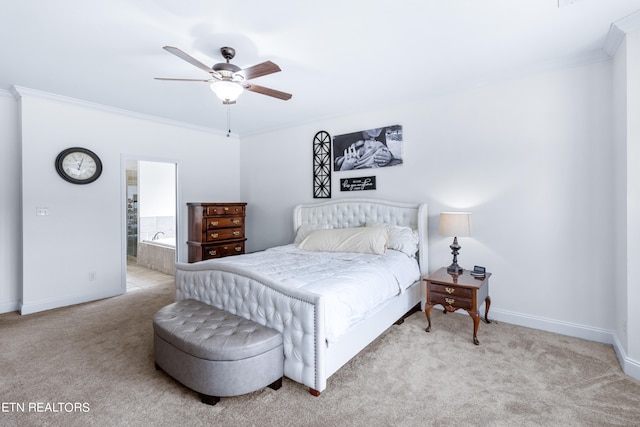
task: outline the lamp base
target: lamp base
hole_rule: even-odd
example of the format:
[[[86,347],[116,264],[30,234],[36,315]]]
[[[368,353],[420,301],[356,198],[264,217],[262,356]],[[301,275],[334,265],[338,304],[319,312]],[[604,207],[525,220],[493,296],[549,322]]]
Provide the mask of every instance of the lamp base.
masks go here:
[[[456,263],[455,264],[451,264],[451,265],[447,267],[447,272],[450,274],[454,274],[458,275],[463,273],[464,269],[461,267]]]
[[[452,274],[458,275],[463,273],[464,269],[459,266],[457,262],[457,257],[461,248],[462,247],[458,244],[457,237],[454,237],[453,243],[449,246],[452,251],[453,258],[452,263],[448,268],[447,266],[447,273]]]

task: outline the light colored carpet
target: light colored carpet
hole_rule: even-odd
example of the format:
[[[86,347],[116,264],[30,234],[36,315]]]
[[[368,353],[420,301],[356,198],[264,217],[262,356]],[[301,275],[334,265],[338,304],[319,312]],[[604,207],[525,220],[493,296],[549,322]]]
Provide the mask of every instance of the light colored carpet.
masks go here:
[[[216,425],[221,426],[429,426],[515,426],[571,426],[640,425],[640,382],[623,375],[611,346],[500,323],[480,324],[478,347],[471,342],[472,320],[465,314],[444,314],[438,309],[432,310],[432,333],[425,333],[426,320],[423,312],[415,313],[402,325],[395,325],[328,380],[328,388],[318,397],[310,396],[306,387],[286,379],[278,392],[268,388],[244,396],[222,399],[215,407],[201,404],[197,395],[154,368],[151,318],[156,311],[173,300],[173,282],[169,280],[157,287],[139,290],[119,297],[26,316],[11,313],[0,315],[0,426],[123,426],[127,425],[180,426]]]

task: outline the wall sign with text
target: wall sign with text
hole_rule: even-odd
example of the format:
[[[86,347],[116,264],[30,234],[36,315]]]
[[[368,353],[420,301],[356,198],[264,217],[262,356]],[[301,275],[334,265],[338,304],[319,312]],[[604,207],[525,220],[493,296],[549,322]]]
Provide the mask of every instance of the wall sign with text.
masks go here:
[[[376,190],[376,176],[370,176],[368,177],[360,177],[348,178],[340,179],[340,191],[351,191]]]

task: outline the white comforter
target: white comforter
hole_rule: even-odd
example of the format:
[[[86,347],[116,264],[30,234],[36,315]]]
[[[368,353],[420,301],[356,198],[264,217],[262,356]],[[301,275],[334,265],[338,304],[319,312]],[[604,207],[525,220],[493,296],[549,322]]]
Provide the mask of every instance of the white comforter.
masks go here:
[[[327,313],[325,327],[328,342],[335,340],[353,324],[376,312],[385,301],[402,292],[421,277],[416,259],[394,250],[387,250],[384,255],[353,253],[334,253],[302,251],[292,244],[273,248],[260,252],[208,261],[198,263],[201,270],[207,263],[213,270],[218,263],[233,265],[237,269],[246,270],[249,275],[254,272],[267,276],[287,287],[298,288],[323,296]]]

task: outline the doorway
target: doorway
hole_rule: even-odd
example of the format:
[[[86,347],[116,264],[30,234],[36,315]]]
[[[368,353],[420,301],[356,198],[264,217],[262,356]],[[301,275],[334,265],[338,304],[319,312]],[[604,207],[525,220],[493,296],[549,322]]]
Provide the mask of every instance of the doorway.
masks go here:
[[[173,276],[175,263],[177,259],[176,243],[178,234],[177,207],[177,164],[172,162],[127,158],[125,160],[125,241],[125,290],[130,291],[165,282],[168,276]]]

